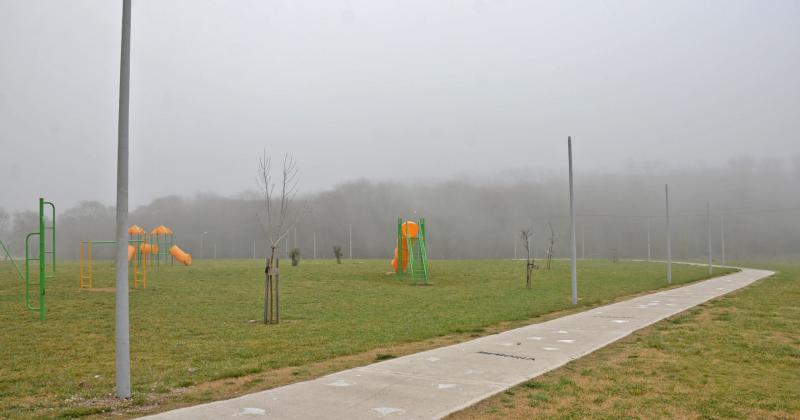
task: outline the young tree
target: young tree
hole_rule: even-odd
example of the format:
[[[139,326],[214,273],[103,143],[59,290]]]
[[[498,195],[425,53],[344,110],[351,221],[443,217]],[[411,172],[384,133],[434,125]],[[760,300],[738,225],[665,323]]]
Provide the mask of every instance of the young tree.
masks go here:
[[[342,247],[338,245],[334,245],[336,246],[333,246],[333,250],[335,258],[336,258],[337,264],[341,264],[341,259],[343,255],[342,248]]]
[[[292,248],[291,252],[290,253],[290,257],[292,262],[292,266],[298,266],[300,262],[301,258],[301,252],[299,248]]]
[[[531,242],[533,238],[533,234],[530,229],[523,229],[520,234],[520,238],[522,241],[524,250],[525,250],[527,255],[526,264],[526,288],[530,289],[532,281],[532,272],[535,267],[535,263],[534,259],[531,254]]]
[[[550,270],[554,251],[554,247],[558,237],[555,232],[551,222],[548,221],[548,225],[550,232],[549,242],[549,246],[547,252],[547,269]]]
[[[270,245],[270,251],[265,264],[265,292],[264,323],[278,323],[280,319],[279,257],[276,253],[281,241],[285,239],[288,233],[296,224],[300,216],[300,212],[294,208],[294,200],[297,192],[298,182],[298,170],[295,160],[288,154],[284,155],[281,173],[277,192],[276,185],[272,179],[272,170],[271,159],[265,152],[259,160],[258,171],[258,183],[263,195],[263,210],[260,215],[261,227],[265,238]]]

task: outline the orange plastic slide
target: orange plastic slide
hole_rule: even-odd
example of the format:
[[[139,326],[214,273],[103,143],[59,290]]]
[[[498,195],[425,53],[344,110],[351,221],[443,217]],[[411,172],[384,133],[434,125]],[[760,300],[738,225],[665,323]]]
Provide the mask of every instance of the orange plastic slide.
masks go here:
[[[404,270],[407,268],[408,262],[408,247],[406,239],[409,238],[417,238],[419,227],[414,221],[406,221],[401,225],[402,238],[401,236],[403,258],[402,259],[402,266]],[[393,260],[390,262],[393,269],[397,270],[397,265],[398,249],[395,247]]]
[[[170,253],[178,262],[183,264],[187,266],[191,265],[192,261],[192,256],[180,249],[177,245],[173,245],[170,249]]]

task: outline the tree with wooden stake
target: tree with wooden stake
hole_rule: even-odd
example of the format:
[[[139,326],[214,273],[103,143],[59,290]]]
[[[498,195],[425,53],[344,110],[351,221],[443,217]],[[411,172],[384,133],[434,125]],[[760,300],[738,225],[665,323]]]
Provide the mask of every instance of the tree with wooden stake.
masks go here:
[[[333,247],[333,252],[337,262],[337,264],[341,264],[341,259],[343,255],[342,248],[341,246],[337,245]]]
[[[548,221],[548,226],[550,231],[549,244],[547,252],[547,269],[550,270],[554,251],[554,247],[558,237],[555,232],[551,222]]]
[[[535,268],[535,262],[531,255],[530,245],[533,237],[533,234],[530,229],[522,229],[520,235],[520,239],[522,240],[524,251],[525,249],[527,256],[526,263],[526,288],[530,290],[532,283],[532,273]]]
[[[298,169],[295,160],[289,155],[284,155],[280,183],[277,187],[281,188],[276,192],[276,185],[272,179],[272,163],[270,157],[265,152],[259,160],[258,173],[258,183],[263,195],[263,210],[259,216],[261,227],[265,237],[270,245],[270,252],[265,263],[265,291],[264,324],[272,324],[280,322],[280,281],[279,258],[276,253],[281,241],[285,239],[287,235],[297,223],[301,213],[294,208],[294,199],[297,193],[298,181]]]

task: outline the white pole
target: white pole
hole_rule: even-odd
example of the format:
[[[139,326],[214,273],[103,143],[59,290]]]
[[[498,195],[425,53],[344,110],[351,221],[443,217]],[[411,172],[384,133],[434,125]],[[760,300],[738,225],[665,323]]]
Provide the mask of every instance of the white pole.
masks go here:
[[[317,259],[317,245],[316,236],[316,232],[314,232],[313,235],[313,255],[314,259]]]
[[[571,232],[570,230],[571,240],[571,268],[572,290],[572,304],[576,305],[578,300],[577,291],[577,265],[576,260],[577,256],[576,245],[575,218],[574,196],[573,189],[573,174],[572,151],[571,137],[568,137],[569,178],[569,186],[570,208]]]
[[[351,259],[353,258],[352,249],[352,224],[350,224],[349,227],[349,258]]]
[[[254,239],[253,244],[253,259],[256,259],[256,242]]]
[[[581,259],[585,259],[585,220],[581,228]]]
[[[725,241],[724,220],[724,216],[720,216],[721,227],[721,260],[722,266],[726,266],[725,255]]]
[[[651,227],[650,218],[647,218],[647,254],[648,262],[652,262],[651,253]]]
[[[517,259],[517,247],[516,238],[515,236],[513,240],[514,248],[514,259]]]
[[[216,259],[217,257],[217,249],[216,244],[215,242],[213,247],[214,249],[214,257],[212,258]]]
[[[117,188],[116,205],[116,270],[115,283],[116,287],[115,298],[115,354],[116,394],[118,398],[131,398],[130,361],[129,323],[129,294],[127,252],[128,244],[127,220],[128,216],[129,132],[130,52],[131,20],[131,0],[123,0],[122,9],[122,25],[120,75],[118,134]]]
[[[665,184],[666,210],[666,225],[667,247],[667,276],[668,284],[672,284],[672,265],[671,242],[671,232],[670,228],[669,207],[669,191],[668,184]]]
[[[712,258],[712,253],[711,230],[710,206],[710,202],[707,202],[707,230],[708,252],[708,273],[711,274],[713,273]]]
[[[298,228],[294,227],[294,248],[297,248],[297,229]]]

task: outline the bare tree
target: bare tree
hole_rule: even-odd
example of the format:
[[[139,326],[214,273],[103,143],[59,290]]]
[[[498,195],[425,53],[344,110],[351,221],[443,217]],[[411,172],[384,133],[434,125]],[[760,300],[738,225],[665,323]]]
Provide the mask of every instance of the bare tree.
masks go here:
[[[276,253],[281,241],[285,239],[290,230],[295,226],[301,214],[293,205],[297,190],[299,179],[299,172],[295,160],[288,154],[284,155],[280,181],[276,192],[276,185],[272,179],[272,163],[271,159],[264,150],[263,156],[259,159],[258,174],[258,183],[263,195],[263,210],[260,216],[260,223],[265,238],[270,245],[270,252],[265,263],[265,292],[264,323],[278,323],[280,319],[279,257]]]
[[[523,229],[520,233],[520,238],[522,242],[527,255],[526,263],[526,288],[530,289],[532,281],[532,272],[535,268],[535,262],[531,255],[531,241],[533,238],[533,234],[530,229]]]
[[[549,246],[547,252],[547,269],[550,270],[554,251],[554,247],[558,237],[555,232],[551,222],[548,221],[548,225],[550,232],[549,242]]]
[[[4,209],[0,207],[0,239],[7,240],[3,239],[7,230],[9,229],[10,221],[10,216],[8,212]],[[8,255],[5,253],[3,253],[5,262],[8,260]]]

